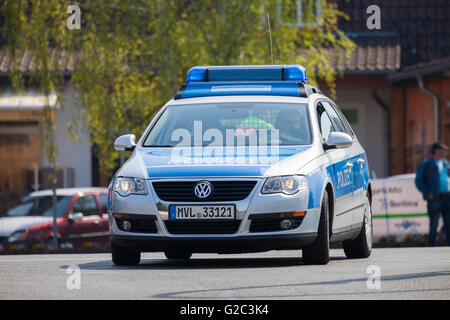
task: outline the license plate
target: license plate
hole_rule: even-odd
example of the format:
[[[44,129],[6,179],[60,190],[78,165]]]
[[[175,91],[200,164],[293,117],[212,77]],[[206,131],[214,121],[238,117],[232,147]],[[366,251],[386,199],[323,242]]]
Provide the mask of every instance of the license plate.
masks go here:
[[[215,219],[235,219],[235,205],[172,205],[169,209],[169,218],[172,220],[192,220]]]

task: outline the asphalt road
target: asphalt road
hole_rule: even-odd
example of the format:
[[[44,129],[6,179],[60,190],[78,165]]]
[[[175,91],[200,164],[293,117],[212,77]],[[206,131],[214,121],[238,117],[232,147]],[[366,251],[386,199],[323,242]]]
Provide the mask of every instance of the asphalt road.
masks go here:
[[[256,254],[228,255],[218,255],[194,254],[190,261],[184,262],[165,260],[163,253],[144,253],[140,266],[130,267],[118,267],[113,265],[110,254],[17,255],[0,256],[0,299],[192,299],[196,300],[207,299],[349,299],[450,299],[450,247],[438,247],[436,248],[404,248],[374,249],[370,258],[358,260],[347,260],[342,249],[332,249],[330,264],[323,266],[307,266],[302,264],[300,257],[301,253],[294,251],[274,251]],[[376,281],[378,271],[380,282]]]

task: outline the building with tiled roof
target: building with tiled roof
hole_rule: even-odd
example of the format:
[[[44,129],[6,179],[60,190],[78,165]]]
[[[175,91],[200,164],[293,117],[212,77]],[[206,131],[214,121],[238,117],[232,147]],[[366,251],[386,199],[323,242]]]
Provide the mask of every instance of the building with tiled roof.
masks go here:
[[[50,68],[57,68],[61,72],[65,74],[70,75],[74,70],[75,62],[74,55],[61,50],[51,49],[50,52],[50,58],[54,63]],[[32,55],[29,51],[25,51],[19,55],[16,59],[17,63],[17,70],[24,74],[29,74],[36,70],[36,61]],[[11,70],[11,60],[7,50],[5,49],[0,49],[0,76],[7,76]]]
[[[338,8],[346,14],[348,19],[339,19],[339,28],[356,43],[356,48],[343,66],[335,62],[335,68],[343,72],[343,77],[338,80],[336,87],[338,102],[349,118],[362,143],[366,148],[374,176],[384,176],[409,172],[415,172],[420,161],[429,155],[429,147],[436,139],[449,144],[450,138],[450,0],[336,0]],[[367,8],[372,5],[377,5],[380,9],[380,29],[368,30],[367,21],[373,12],[367,13]]]
[[[331,62],[334,68],[347,74],[370,73],[389,73],[394,72],[400,69],[401,55],[401,47],[398,39],[390,37],[381,38],[367,37],[360,37],[357,42],[357,46],[346,60],[344,65],[340,65],[338,61],[338,56],[344,56],[344,49],[331,52]]]
[[[379,41],[384,42],[386,38],[396,39],[401,47],[401,67],[450,56],[450,2],[445,0],[337,0],[338,8],[349,16],[348,20],[343,19],[339,20],[339,27],[359,45],[363,45],[367,37],[372,37],[375,43]],[[381,30],[368,30],[366,24],[368,15],[365,10],[371,5],[378,5],[381,11]]]
[[[9,208],[28,193],[35,190],[52,188],[48,178],[52,170],[44,150],[44,108],[48,106],[59,111],[53,114],[56,129],[54,136],[58,151],[57,159],[60,170],[58,174],[58,187],[87,187],[92,186],[92,154],[88,132],[80,130],[81,141],[75,143],[68,139],[68,123],[73,111],[68,107],[61,109],[57,101],[57,92],[52,92],[48,97],[36,86],[26,86],[22,92],[14,92],[11,87],[8,78],[11,71],[11,60],[6,50],[0,50],[0,217]],[[51,57],[55,63],[54,67],[69,75],[73,72],[74,64],[73,57],[59,50],[52,50]],[[29,52],[24,52],[17,59],[19,71],[25,75],[29,75],[36,70],[36,61]],[[73,102],[76,107],[78,102],[74,100],[74,88],[68,81],[60,93],[69,107]]]

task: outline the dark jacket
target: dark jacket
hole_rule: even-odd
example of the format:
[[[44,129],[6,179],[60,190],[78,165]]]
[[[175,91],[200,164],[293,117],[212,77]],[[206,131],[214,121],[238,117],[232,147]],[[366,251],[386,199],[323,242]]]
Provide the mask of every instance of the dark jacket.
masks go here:
[[[431,193],[436,198],[439,193],[439,170],[435,160],[431,157],[422,162],[419,166],[416,176],[415,181],[416,187],[422,192],[424,200],[428,200],[428,197]],[[450,163],[447,159],[443,159],[443,163],[450,177]]]

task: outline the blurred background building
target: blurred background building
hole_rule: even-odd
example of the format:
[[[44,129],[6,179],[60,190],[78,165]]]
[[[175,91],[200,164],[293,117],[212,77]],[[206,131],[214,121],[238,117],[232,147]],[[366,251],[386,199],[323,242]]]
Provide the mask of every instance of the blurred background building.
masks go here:
[[[398,174],[415,172],[421,160],[428,156],[431,144],[437,139],[449,145],[450,141],[450,0],[394,0],[390,1],[372,0],[337,0],[338,8],[349,16],[348,20],[340,19],[339,26],[358,46],[344,66],[336,65],[336,69],[342,70],[344,76],[336,82],[338,103],[349,119],[368,155],[369,163],[374,176],[381,177]],[[366,11],[370,5],[378,5],[381,10],[381,30],[368,30],[366,23],[367,19],[370,15]]]
[[[0,215],[25,195],[31,191],[51,188],[48,177],[52,169],[49,164],[43,147],[44,139],[44,109],[47,104],[52,108],[52,115],[56,128],[55,137],[58,154],[57,160],[59,168],[57,187],[74,187],[91,186],[94,180],[92,176],[93,159],[87,130],[80,133],[80,140],[75,143],[69,139],[68,125],[69,119],[77,109],[77,101],[73,99],[74,90],[70,83],[70,73],[73,67],[70,60],[62,56],[58,57],[56,53],[54,58],[61,60],[60,64],[67,76],[66,83],[60,97],[65,100],[65,109],[61,108],[56,93],[52,93],[48,98],[36,87],[27,85],[21,93],[13,92],[8,79],[10,66],[8,56],[5,51],[0,51]],[[33,58],[25,53],[20,59],[21,63],[20,70],[25,74],[30,74],[35,67]]]

